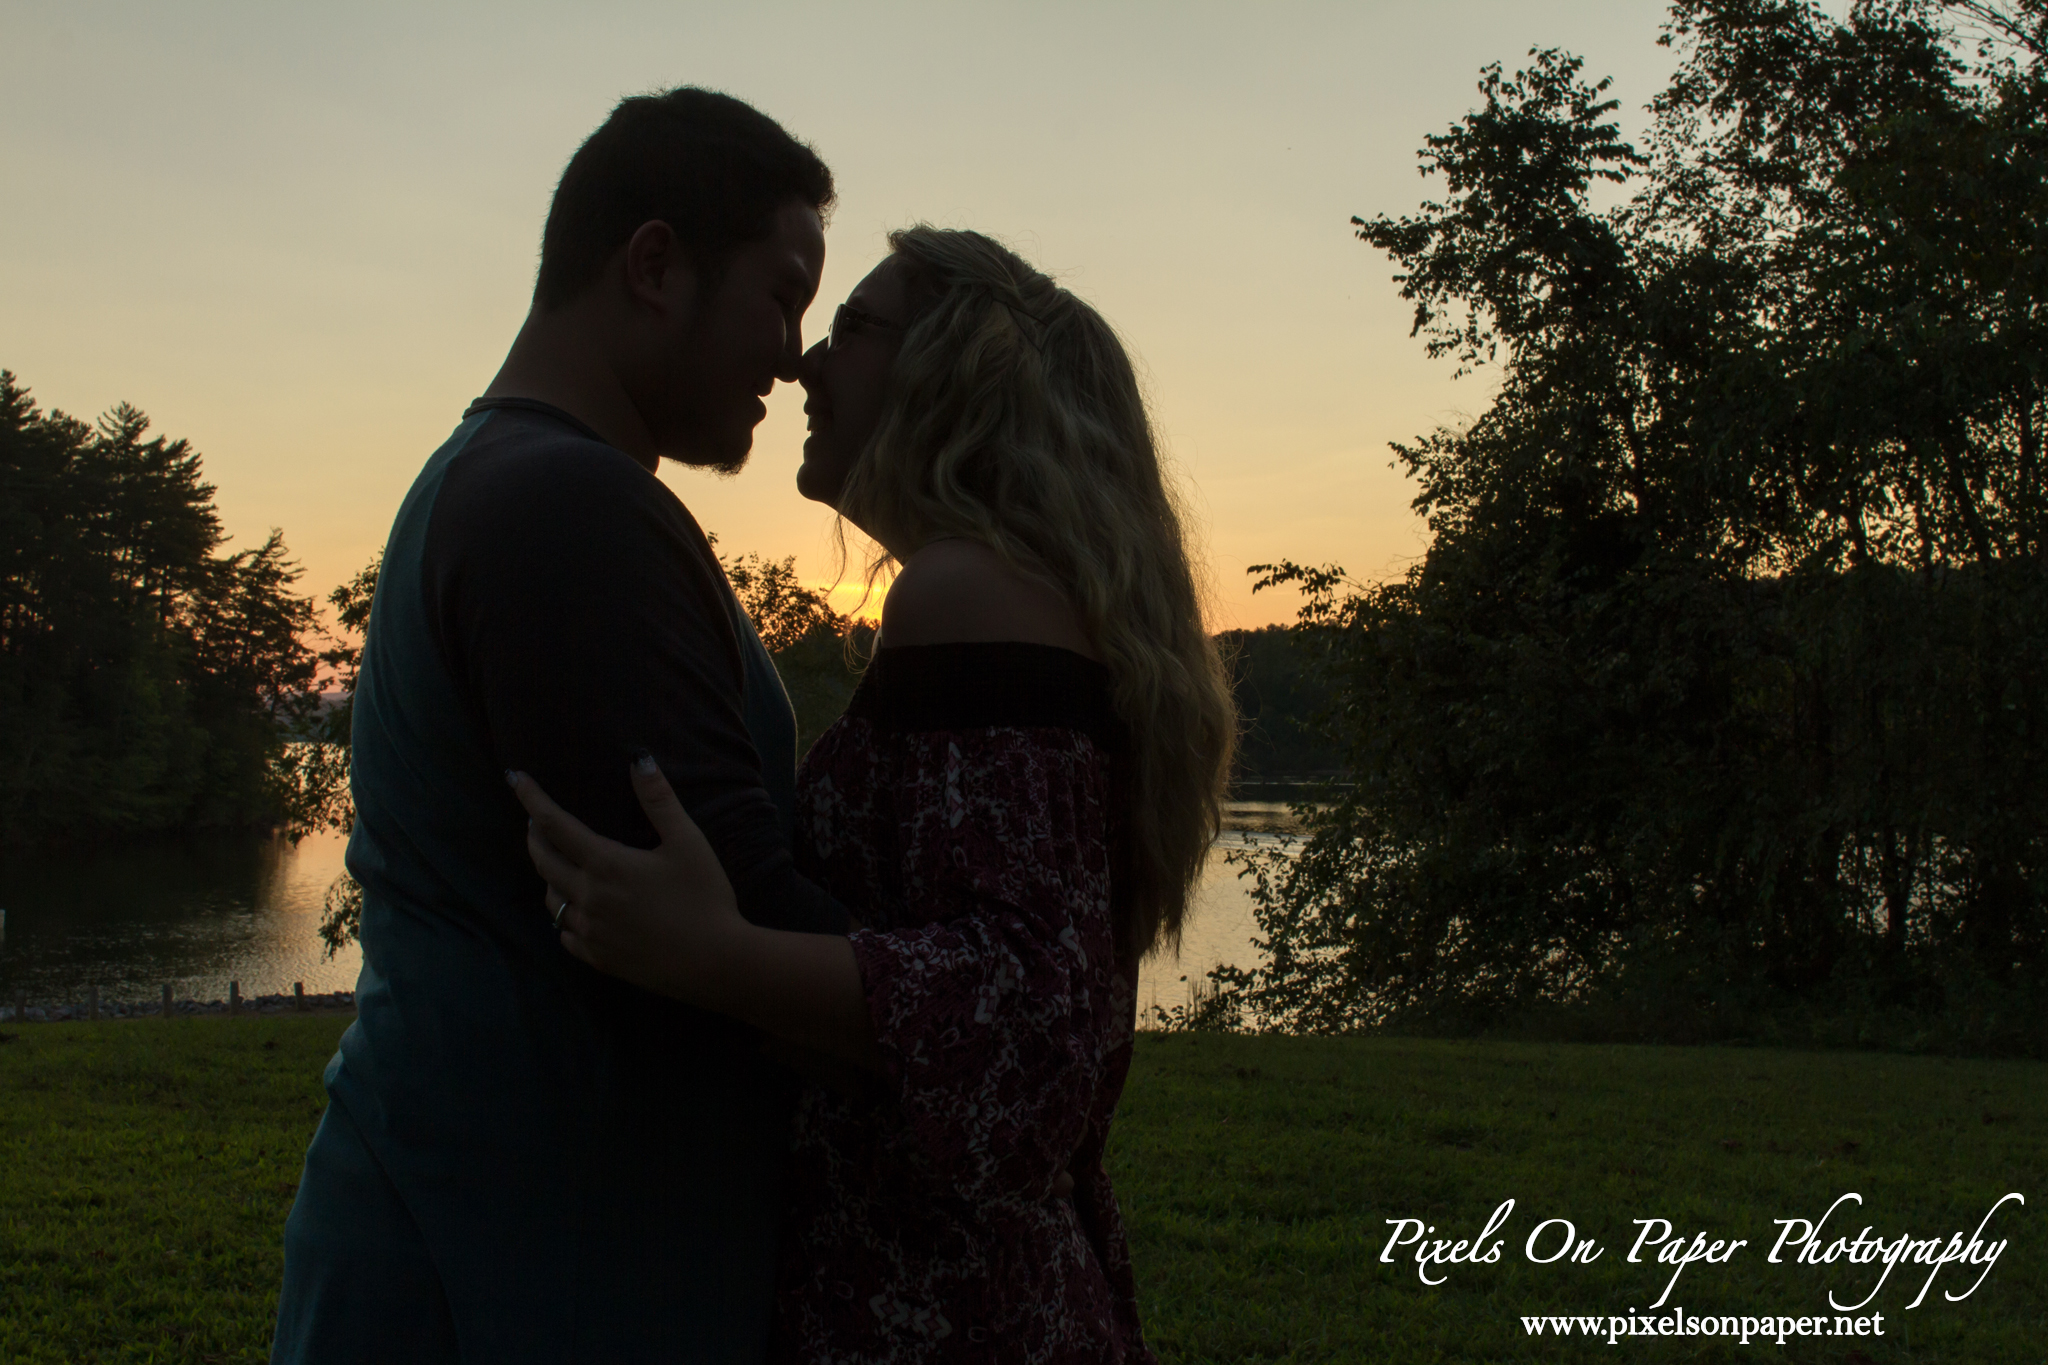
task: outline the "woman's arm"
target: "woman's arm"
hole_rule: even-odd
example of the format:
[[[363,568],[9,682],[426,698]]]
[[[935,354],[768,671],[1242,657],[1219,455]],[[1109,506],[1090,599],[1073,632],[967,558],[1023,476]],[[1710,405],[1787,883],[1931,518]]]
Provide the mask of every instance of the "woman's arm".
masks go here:
[[[1025,1190],[1065,1197],[1076,1185],[1069,1169],[1101,1059],[1076,1029],[1094,1031],[1072,1014],[1073,964],[1096,959],[1095,992],[1109,985],[1102,972],[1113,955],[1103,923],[1078,940],[1064,915],[1034,925],[1017,907],[993,903],[950,923],[897,934],[863,935],[875,982],[868,982],[848,938],[764,929],[742,919],[717,859],[655,766],[637,764],[630,779],[662,841],[654,850],[639,850],[596,835],[557,806],[529,776],[508,772],[508,782],[532,816],[528,850],[545,879],[564,948],[593,967],[662,994],[743,1020],[780,1039],[894,1080],[895,1091],[947,1177],[965,1193]],[[1030,848],[1017,847],[1011,857],[1063,882]],[[1023,899],[1050,905],[1065,899],[1046,884]],[[890,1048],[885,1049],[874,1022],[876,1009],[888,1020]],[[871,984],[882,991],[879,1005],[867,998]]]
[[[1110,1050],[1128,1045],[1129,983],[1117,976],[1107,885],[1104,825],[1093,748],[1043,744],[1013,730],[989,743],[943,744],[929,756],[955,773],[921,794],[926,837],[913,838],[903,873],[914,901],[958,907],[944,922],[848,938],[761,930],[740,918],[719,863],[652,764],[634,770],[632,785],[662,843],[643,852],[594,836],[519,773],[507,776],[534,820],[528,846],[560,917],[563,947],[593,966],[652,990],[741,1019],[775,1036],[884,1075],[944,1180],[968,1197],[1072,1190],[1067,1169]],[[1092,658],[1071,605],[973,541],[940,541],[913,555],[885,602],[883,635],[890,646],[990,642],[1049,645]]]
[[[1095,743],[1073,730],[997,726],[904,733],[895,756],[896,882],[913,922],[884,933],[861,933],[852,940],[889,1089],[936,1178],[962,1198],[1043,1197],[1081,1148],[1118,1048],[1128,1046],[1132,990],[1116,959],[1106,834],[1107,769]]]
[[[853,951],[846,936],[766,929],[740,916],[732,887],[710,846],[651,758],[632,765],[632,786],[661,841],[655,849],[639,850],[597,835],[554,803],[529,776],[512,771],[507,780],[531,817],[528,851],[549,886],[548,908],[555,913],[564,948],[593,967],[664,995],[741,1020],[773,1036],[879,1071],[881,1064]]]

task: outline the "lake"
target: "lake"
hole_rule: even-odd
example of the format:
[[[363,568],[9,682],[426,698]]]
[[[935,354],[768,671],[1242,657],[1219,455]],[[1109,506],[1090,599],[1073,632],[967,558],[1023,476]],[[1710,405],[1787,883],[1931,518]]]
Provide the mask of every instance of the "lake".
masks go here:
[[[353,946],[329,959],[317,933],[328,886],[342,873],[343,837],[310,837],[294,847],[285,841],[244,839],[169,841],[63,858],[29,858],[0,863],[0,908],[6,911],[4,939],[0,939],[0,1008],[10,1011],[22,991],[32,1006],[82,1002],[93,985],[107,1001],[155,1002],[167,983],[180,999],[224,1000],[234,980],[244,997],[291,992],[296,982],[311,994],[353,989],[361,957]],[[1142,964],[1139,987],[1140,1009],[1186,1003],[1190,985],[1220,961],[1250,966],[1255,926],[1244,885],[1224,860],[1227,850],[1272,842],[1289,824],[1285,806],[1271,802],[1234,802],[1192,906],[1179,959],[1159,957]]]

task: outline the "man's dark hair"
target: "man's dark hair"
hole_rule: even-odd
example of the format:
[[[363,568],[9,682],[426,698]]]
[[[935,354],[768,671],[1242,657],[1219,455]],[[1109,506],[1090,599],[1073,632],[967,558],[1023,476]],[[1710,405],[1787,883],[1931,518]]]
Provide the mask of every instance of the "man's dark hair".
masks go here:
[[[714,276],[735,246],[770,236],[776,211],[796,199],[824,213],[835,199],[831,173],[815,153],[767,116],[734,97],[690,86],[660,93],[627,97],[579,148],[562,174],[545,224],[535,298],[542,310],[556,309],[578,295],[598,277],[608,259],[646,221],[665,221],[705,273]]]

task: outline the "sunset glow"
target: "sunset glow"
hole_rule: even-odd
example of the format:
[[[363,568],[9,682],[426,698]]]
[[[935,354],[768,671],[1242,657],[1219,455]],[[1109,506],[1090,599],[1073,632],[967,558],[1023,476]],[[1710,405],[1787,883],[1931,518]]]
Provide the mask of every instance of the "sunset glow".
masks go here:
[[[1480,65],[1518,62],[1533,44],[1574,46],[1616,79],[1631,128],[1668,69],[1655,4],[1461,2],[1445,5],[635,6],[299,6],[90,4],[11,8],[0,71],[10,209],[0,220],[0,359],[45,405],[87,418],[126,400],[201,450],[237,547],[281,526],[311,591],[324,594],[374,553],[412,476],[494,371],[526,307],[542,217],[560,165],[621,94],[681,82],[719,87],[752,101],[818,148],[842,187],[810,335],[882,251],[887,230],[922,219],[997,233],[1094,303],[1120,328],[1144,364],[1157,421],[1207,548],[1219,628],[1292,619],[1292,596],[1251,593],[1247,565],[1276,558],[1339,563],[1364,579],[1396,575],[1422,551],[1421,528],[1387,446],[1483,409],[1491,381],[1424,358],[1384,259],[1352,238],[1350,215],[1408,211],[1434,187],[1415,178],[1414,148],[1470,107]],[[830,514],[794,494],[802,395],[784,385],[772,397],[748,470],[728,480],[670,465],[663,475],[729,554],[794,555],[806,582],[834,581]],[[858,600],[859,543],[835,604]]]

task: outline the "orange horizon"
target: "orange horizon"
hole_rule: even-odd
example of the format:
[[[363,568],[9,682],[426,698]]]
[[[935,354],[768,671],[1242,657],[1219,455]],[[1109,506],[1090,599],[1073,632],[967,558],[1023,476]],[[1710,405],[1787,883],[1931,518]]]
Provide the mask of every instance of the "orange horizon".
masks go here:
[[[912,5],[773,7],[539,14],[413,6],[375,20],[329,7],[181,11],[114,0],[98,8],[32,7],[11,17],[0,97],[19,194],[0,230],[0,358],[41,403],[88,419],[125,399],[200,451],[235,546],[280,527],[316,601],[372,558],[417,470],[489,381],[527,309],[541,221],[562,163],[623,93],[688,82],[744,97],[814,144],[839,181],[822,287],[806,321],[811,337],[885,248],[888,230],[918,221],[991,231],[1097,307],[1131,346],[1186,507],[1219,630],[1292,622],[1294,593],[1252,593],[1246,566],[1283,559],[1341,565],[1362,582],[1396,577],[1424,551],[1424,532],[1387,446],[1470,420],[1491,400],[1487,373],[1461,381],[1424,354],[1386,259],[1353,238],[1351,215],[1406,214],[1441,187],[1416,179],[1416,148],[1474,106],[1477,70],[1542,45],[1585,52],[1592,73],[1614,75],[1626,122],[1667,82],[1674,55],[1655,45],[1662,12],[1583,0],[1454,0],[1425,10],[1288,0],[1258,9],[1064,7],[1022,26],[998,11],[962,12],[940,26]],[[793,555],[806,584],[827,585],[837,570],[828,514],[792,487],[804,427],[799,394],[778,385],[748,468],[732,480],[665,466],[662,476],[730,554]],[[873,79],[888,70],[915,70],[915,84]]]

